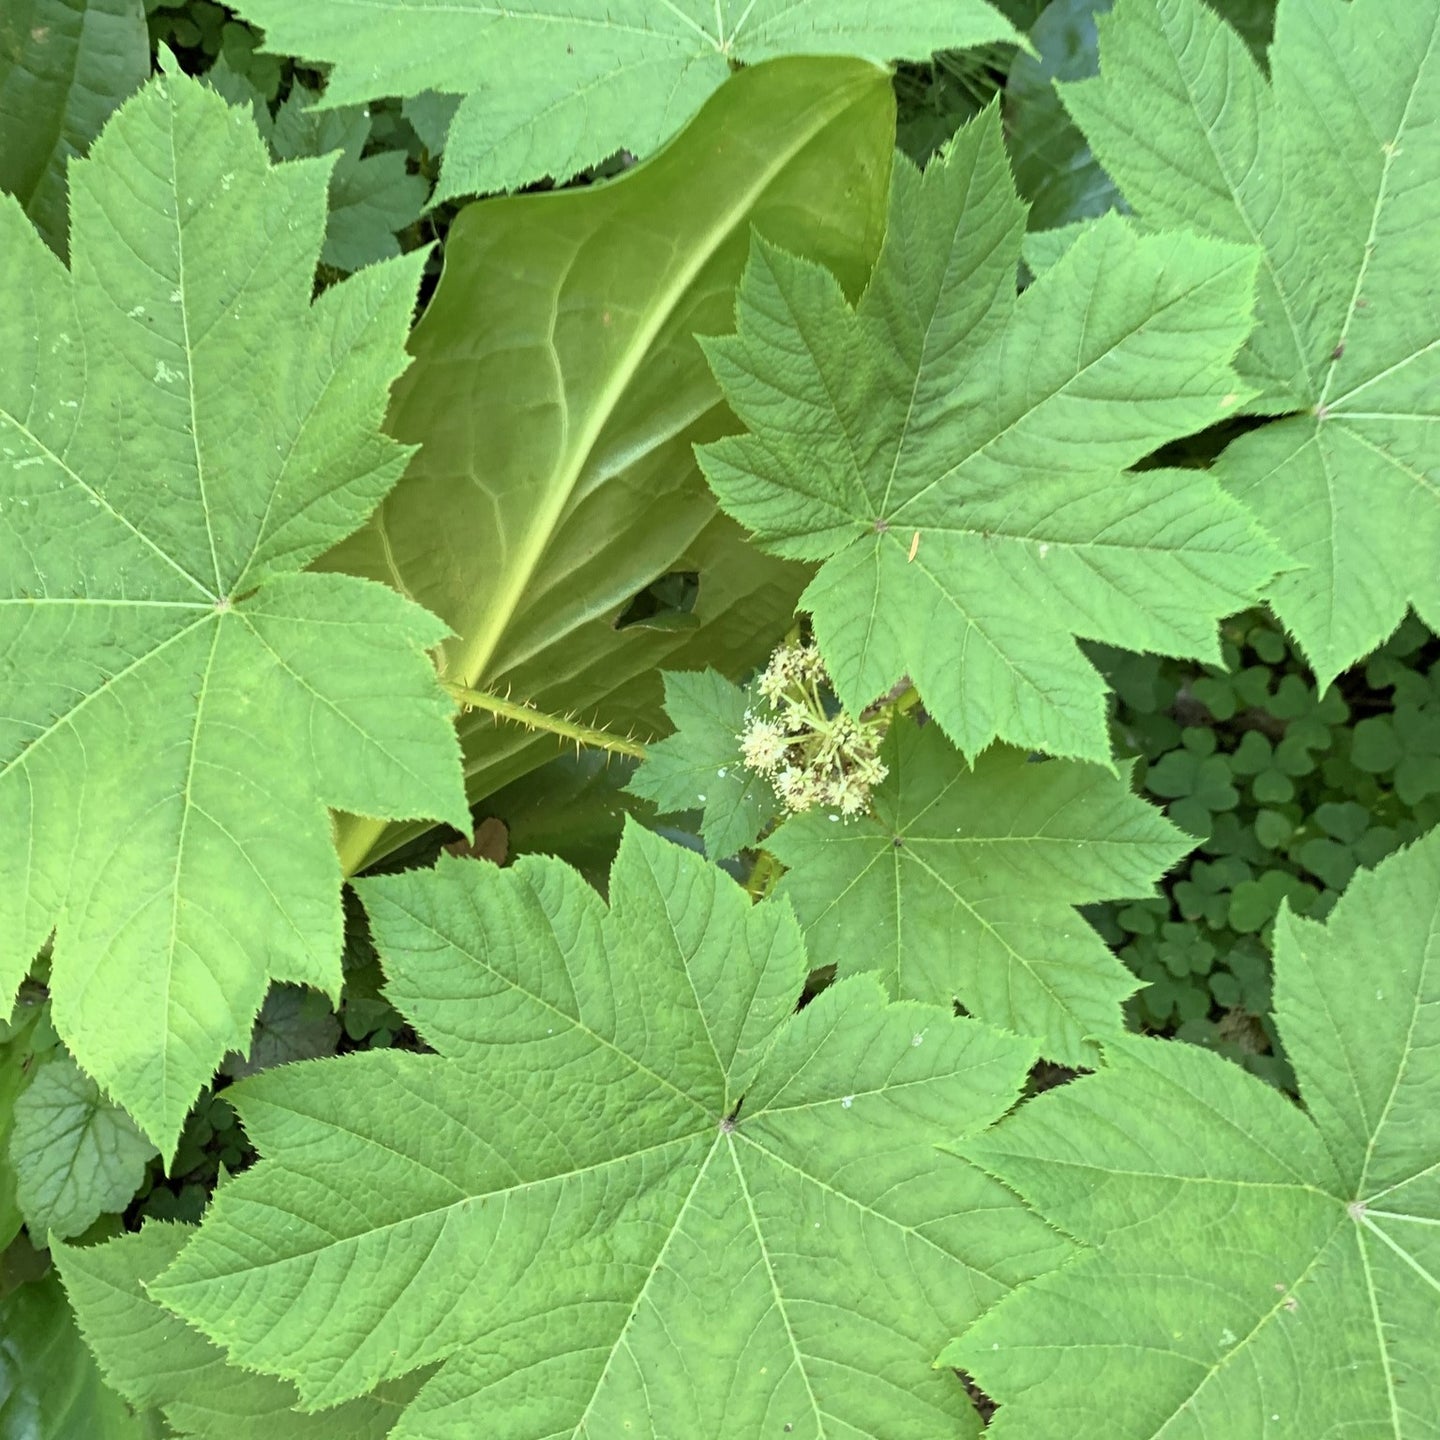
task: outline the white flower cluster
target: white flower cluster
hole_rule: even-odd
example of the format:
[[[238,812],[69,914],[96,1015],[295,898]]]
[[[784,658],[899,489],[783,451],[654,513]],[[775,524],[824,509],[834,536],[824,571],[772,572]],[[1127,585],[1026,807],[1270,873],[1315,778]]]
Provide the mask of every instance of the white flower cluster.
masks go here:
[[[812,645],[786,644],[775,650],[757,685],[767,713],[746,712],[746,727],[740,738],[743,765],[768,778],[787,809],[798,813],[816,806],[833,806],[847,818],[866,810],[872,788],[885,778],[886,768],[876,755],[885,728],[880,721],[856,719],[823,697],[829,682],[819,651]]]

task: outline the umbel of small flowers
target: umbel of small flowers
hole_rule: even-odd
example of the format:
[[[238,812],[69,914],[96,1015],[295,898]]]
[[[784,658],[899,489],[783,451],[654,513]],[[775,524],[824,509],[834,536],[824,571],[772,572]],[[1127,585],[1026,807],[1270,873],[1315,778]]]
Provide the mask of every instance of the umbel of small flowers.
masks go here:
[[[885,778],[886,768],[876,755],[886,727],[882,718],[857,719],[824,698],[829,684],[822,658],[813,644],[785,643],[774,651],[756,686],[763,705],[747,710],[745,728],[739,738],[744,766],[769,780],[787,811],[801,812],[817,806],[831,806],[848,818],[866,810],[872,788]]]

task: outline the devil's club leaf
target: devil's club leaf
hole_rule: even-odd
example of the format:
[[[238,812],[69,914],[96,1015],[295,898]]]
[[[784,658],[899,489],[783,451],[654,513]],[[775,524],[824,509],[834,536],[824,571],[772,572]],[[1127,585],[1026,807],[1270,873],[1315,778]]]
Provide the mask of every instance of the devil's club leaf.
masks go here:
[[[224,1052],[243,1047],[270,977],[338,990],[341,940],[339,875],[325,805],[383,816],[466,817],[447,702],[422,651],[443,637],[441,624],[385,587],[347,577],[292,574],[360,523],[402,470],[406,452],[374,429],[402,357],[420,257],[376,266],[310,304],[311,283],[325,221],[326,161],[271,167],[252,121],[195,81],[159,78],[121,110],[71,177],[73,273],[45,249],[13,200],[0,196],[0,583],[0,830],[8,847],[0,910],[0,992],[8,999],[53,925],[53,1021],[83,1067],[167,1149],[193,1098]]]
[[[1412,605],[1433,628],[1440,624],[1440,500],[1433,439],[1440,416],[1440,318],[1434,303],[1433,254],[1440,218],[1440,0],[1282,0],[1266,79],[1240,39],[1199,0],[1119,0],[1112,17],[1101,21],[1101,78],[1061,90],[1092,145],[1142,218],[1153,224],[1184,224],[1228,240],[1257,240],[1264,248],[1255,333],[1240,362],[1242,373],[1263,388],[1257,406],[1268,413],[1299,412],[1244,436],[1221,456],[1221,482],[1250,507],[1295,562],[1268,590],[1276,611],[1305,648],[1322,685],[1377,645]]]
[[[1090,1254],[1002,1303],[943,1357],[967,1368],[999,1403],[995,1440],[1098,1440],[1119,1435],[1306,1437],[1343,1434],[1413,1440],[1433,1436],[1440,1409],[1440,1355],[1434,1342],[1440,1276],[1440,833],[1370,871],[1360,872],[1324,927],[1284,912],[1276,924],[1276,1016],[1307,1113],[1239,1068],[1189,1045],[1132,1039],[1107,1044],[1109,1065],[1099,1074],[1040,1096],[986,1137],[961,1144],[961,1151],[1010,1184],[1058,1226],[1095,1247]]]
[[[679,129],[739,62],[748,65],[786,55],[851,55],[882,63],[903,57],[926,58],[937,49],[1019,38],[1008,22],[983,0],[909,0],[903,5],[878,5],[872,0],[624,0],[519,0],[499,7],[489,0],[458,0],[440,7],[427,0],[241,0],[240,12],[263,28],[274,49],[336,64],[326,95],[327,103],[357,102],[392,93],[411,97],[427,89],[464,95],[447,138],[437,198],[514,188],[548,175],[558,182],[622,149],[646,156]]]
[[[769,780],[740,765],[741,737],[753,696],[712,671],[693,673],[665,673],[665,709],[677,733],[648,747],[645,758],[627,787],[631,793],[654,802],[661,815],[699,808],[703,813],[701,832],[709,857],[720,861],[753,844],[766,825],[779,813],[780,803]]]
[[[874,794],[871,816],[847,822],[822,809],[788,820],[765,844],[789,868],[780,891],[795,904],[814,954],[836,960],[841,974],[878,969],[892,995],[943,1003],[956,999],[978,1018],[1039,1040],[1042,1054],[1067,1064],[1095,1064],[1096,1050],[1087,1038],[1122,1030],[1120,1002],[1137,988],[1134,978],[1072,906],[1103,899],[1150,895],[1158,879],[1193,843],[1131,792],[1127,779],[1094,765],[1065,761],[1029,762],[1023,752],[993,746],[969,769],[932,725],[919,730],[907,721],[897,723],[881,753],[890,773]]]
[[[960,131],[947,157],[920,173],[897,158],[886,246],[857,312],[819,268],[757,244],[740,291],[737,335],[710,342],[709,353],[728,400],[752,433],[703,447],[700,460],[722,504],[777,554],[826,562],[803,596],[840,697],[855,713],[908,673],[942,727],[968,755],[997,738],[1061,754],[1108,761],[1102,681],[1074,642],[1077,635],[1143,650],[1217,658],[1216,618],[1241,607],[1271,572],[1270,551],[1242,510],[1203,471],[1124,470],[1160,444],[1231,414],[1244,394],[1229,362],[1249,330],[1254,254],[1184,233],[1140,238],[1118,217],[1099,221],[1016,302],[1015,279],[1024,216],[1006,166],[996,111]]]
[[[795,1014],[808,959],[788,906],[751,904],[737,884],[697,856],[630,825],[610,877],[610,910],[567,866],[527,857],[510,870],[445,858],[437,870],[359,882],[397,1004],[439,1055],[384,1051],[298,1065],[244,1082],[230,1091],[264,1160],[220,1191],[198,1237],[150,1291],[227,1346],[236,1362],[294,1378],[306,1404],[329,1404],[435,1359],[445,1361],[396,1429],[409,1440],[550,1435],[739,1437],[766,1434],[975,1434],[979,1424],[954,1376],[931,1369],[937,1333],[1060,1256],[1060,1243],[974,1168],[938,1157],[939,1138],[978,1130],[1011,1105],[1034,1052],[1028,1044],[936,1007],[887,1003],[871,977],[843,980]]]
[[[41,1244],[48,1232],[62,1238],[79,1234],[103,1213],[122,1212],[140,1185],[155,1147],[138,1131],[129,1116],[103,1096],[96,1085],[62,1052],[40,1066],[37,1075],[15,1103],[14,1126],[10,1136],[9,1159],[15,1173],[17,1202],[33,1237]]]
[[[554,193],[500,198],[464,209],[448,233],[441,281],[410,341],[415,364],[397,385],[388,430],[422,449],[404,478],[364,528],[322,563],[391,584],[443,618],[454,632],[438,659],[446,679],[648,739],[661,725],[659,666],[740,672],[760,662],[790,624],[806,572],[758,552],[716,507],[694,461],[693,445],[735,428],[694,335],[726,327],[752,232],[822,260],[857,294],[880,247],[894,133],[894,100],[888,74],[867,62],[808,59],[767,63],[736,74],[662,153],[613,181]],[[478,707],[458,722],[471,798],[481,799],[554,755],[555,737],[495,720]],[[694,571],[700,585],[688,629],[616,625],[630,598],[663,575]],[[398,845],[404,833],[345,823],[340,851],[352,871]]]
[[[54,1256],[81,1331],[110,1386],[138,1407],[160,1409],[175,1432],[205,1440],[381,1440],[399,1417],[401,1397],[367,1397],[315,1415],[295,1411],[297,1396],[292,1384],[232,1367],[220,1349],[151,1299],[144,1290],[174,1259],[193,1232],[180,1225],[150,1224],[142,1231],[99,1246],[55,1248]]]

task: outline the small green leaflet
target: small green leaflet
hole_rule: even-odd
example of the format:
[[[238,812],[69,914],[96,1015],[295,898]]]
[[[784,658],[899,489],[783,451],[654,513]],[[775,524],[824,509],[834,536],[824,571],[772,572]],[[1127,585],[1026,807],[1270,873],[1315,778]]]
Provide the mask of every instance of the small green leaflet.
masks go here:
[[[380,1397],[366,1397],[314,1415],[297,1412],[295,1387],[281,1380],[244,1371],[227,1363],[224,1352],[147,1296],[145,1289],[174,1259],[194,1232],[182,1225],[150,1223],[143,1230],[94,1247],[57,1246],[53,1254],[81,1330],[110,1386],[138,1407],[161,1409],[175,1433],[204,1440],[379,1440],[390,1432],[414,1386]]]
[[[1091,1038],[1123,1030],[1121,1002],[1137,988],[1135,979],[1073,907],[1079,903],[1152,894],[1158,878],[1194,843],[1131,791],[1126,771],[1117,777],[1102,766],[1057,760],[1035,763],[1010,747],[991,747],[968,768],[933,724],[922,728],[897,720],[881,753],[890,775],[875,792],[872,815],[849,822],[820,810],[788,819],[765,843],[788,868],[778,893],[794,904],[813,954],[834,959],[841,975],[877,969],[891,995],[947,1004],[956,998],[971,1014],[1000,1027],[1036,1038],[1046,1057],[1071,1065],[1094,1065],[1099,1054]]]
[[[1132,1038],[1109,1043],[1102,1072],[1042,1095],[988,1134],[957,1148],[1093,1250],[1000,1304],[941,1358],[967,1369],[999,1404],[993,1440],[1108,1440],[1117,1435],[1301,1440],[1339,1434],[1406,1440],[1435,1436],[1440,1407],[1440,1353],[1435,1344],[1440,1275],[1440,831],[1368,872],[1360,871],[1324,926],[1282,912],[1275,931],[1275,1015],[1306,1109],[1227,1062],[1194,1046]]]
[[[113,110],[146,79],[151,65],[143,0],[7,0],[0,15],[0,188],[17,197],[50,247],[63,257],[67,249],[66,171],[69,160],[83,153]]]
[[[329,212],[321,263],[351,273],[377,260],[399,255],[402,249],[396,234],[418,220],[426,204],[430,187],[421,175],[408,173],[404,154],[389,150],[367,156],[363,152],[372,132],[369,109],[360,107],[316,111],[305,108],[316,97],[302,86],[296,86],[276,113],[267,137],[277,157],[286,160],[339,152],[329,184]]]
[[[53,927],[53,1023],[81,1065],[168,1152],[193,1099],[227,1050],[243,1048],[270,978],[339,991],[341,941],[340,874],[326,806],[386,817],[427,816],[468,824],[449,706],[424,650],[444,637],[442,624],[384,586],[348,577],[296,573],[362,522],[403,470],[407,450],[377,433],[390,381],[398,374],[422,256],[379,264],[309,301],[324,224],[328,160],[272,167],[250,116],[179,75],[157,78],[117,113],[87,159],[70,167],[73,273],[46,250],[13,199],[0,203],[0,696],[0,822],[8,881],[0,895],[0,997],[8,1001]]]
[[[610,908],[566,865],[528,856],[509,869],[444,856],[436,870],[358,881],[397,1006],[438,1054],[377,1051],[276,1069],[228,1090],[264,1159],[220,1191],[197,1237],[149,1291],[226,1347],[235,1363],[293,1379],[306,1406],[328,1406],[423,1365],[442,1360],[394,1432],[408,1440],[518,1440],[539,1435],[691,1437],[978,1434],[981,1425],[956,1377],[931,1365],[957,1317],[967,1323],[1016,1284],[1063,1258],[1068,1246],[983,1174],[935,1148],[944,1137],[975,1133],[1011,1107],[1035,1053],[1030,1044],[934,1006],[887,1002],[871,976],[843,980],[795,1012],[810,962],[788,905],[751,902],[719,869],[631,823],[609,878]]]
[[[737,336],[709,341],[708,352],[727,399],[751,433],[700,448],[701,463],[722,505],[777,555],[825,562],[803,597],[841,700],[855,714],[907,674],[937,721],[968,756],[998,737],[1024,747],[1109,763],[1103,683],[1074,638],[1218,661],[1217,618],[1245,606],[1273,571],[1273,554],[1243,510],[1201,470],[1125,470],[1161,444],[1233,414],[1246,394],[1230,363],[1249,330],[1255,252],[1180,232],[1139,238],[1118,216],[1099,220],[1017,302],[1014,287],[1025,210],[1014,194],[994,108],[967,127],[923,176],[904,158],[896,159],[888,234],[874,276],[856,311],[825,271],[757,242],[740,292]]]
[[[499,7],[490,0],[273,0],[240,0],[242,16],[264,29],[270,49],[335,64],[324,101],[330,105],[432,90],[465,96],[450,126],[436,199],[513,189],[548,176],[559,183],[620,150],[647,156],[676,132],[738,65],[789,55],[859,57],[881,64],[900,58],[927,58],[934,50],[1021,39],[1011,25],[984,0],[907,0],[902,6],[858,0],[517,0]]]
[[[1101,25],[1101,77],[1061,91],[1073,115],[1143,221],[1156,225],[1185,224],[1226,240],[1259,242],[1263,249],[1256,331],[1240,361],[1241,372],[1261,390],[1254,407],[1281,418],[1234,441],[1218,463],[1217,476],[1262,522],[1294,563],[1270,585],[1267,597],[1307,652],[1321,686],[1372,649],[1398,625],[1409,603],[1432,628],[1440,626],[1440,496],[1434,436],[1440,417],[1440,317],[1434,301],[1434,256],[1440,211],[1440,0],[1281,0],[1267,81],[1241,40],[1199,0],[1121,0]]]
[[[723,860],[752,845],[781,808],[772,783],[741,765],[739,738],[754,697],[711,670],[694,673],[664,673],[665,707],[677,733],[647,747],[646,756],[627,787],[631,794],[653,801],[662,815],[699,808],[703,813],[701,832],[710,859]]]
[[[81,1233],[103,1213],[121,1213],[142,1183],[147,1163],[157,1152],[126,1113],[103,1096],[97,1085],[62,1051],[38,1066],[37,1073],[15,1103],[8,1159],[16,1175],[16,1200],[35,1243],[43,1244],[48,1233],[64,1239]]]
[[[401,254],[397,233],[417,221],[425,207],[430,187],[422,176],[408,172],[405,155],[392,149],[365,156],[364,151],[371,138],[372,120],[368,106],[312,109],[317,93],[296,82],[273,117],[263,92],[245,75],[230,68],[222,56],[203,78],[232,105],[248,105],[275,157],[282,160],[316,157],[339,151],[329,181],[329,209],[321,264],[352,273],[377,260]]]

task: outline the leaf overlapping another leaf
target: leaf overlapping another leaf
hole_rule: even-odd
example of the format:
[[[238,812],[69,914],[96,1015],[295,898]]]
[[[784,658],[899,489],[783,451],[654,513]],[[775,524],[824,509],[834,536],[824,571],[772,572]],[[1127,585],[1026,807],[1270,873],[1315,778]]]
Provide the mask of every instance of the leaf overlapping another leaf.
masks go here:
[[[1149,895],[1160,876],[1192,847],[1190,841],[1130,791],[1128,772],[1118,777],[1099,766],[1056,760],[1035,763],[1010,747],[991,747],[968,768],[936,728],[898,720],[882,753],[890,775],[875,793],[872,815],[846,823],[821,810],[788,819],[765,844],[788,868],[778,893],[794,903],[813,953],[835,958],[839,975],[875,970],[892,995],[945,1004],[956,1000],[981,1020],[1036,1039],[1043,1056],[1069,1065],[1094,1065],[1099,1055],[1094,1039],[1123,1031],[1121,1002],[1136,989],[1135,979],[1073,907],[1102,899]]]
[[[1416,1440],[1434,1435],[1440,1408],[1440,1359],[1434,1343],[1440,1276],[1440,832],[1355,878],[1324,926],[1283,912],[1276,926],[1276,1017],[1306,1110],[1228,1062],[1193,1046],[1132,1038],[1110,1042],[1101,1072],[1041,1096],[985,1136],[961,1143],[958,1150],[1018,1190],[1046,1217],[1092,1247],[1091,1252],[1002,1302],[943,1357],[967,1368],[999,1403],[994,1440],[1097,1440],[1117,1434],[1302,1438],[1337,1433]]]
[[[757,244],[739,294],[737,335],[709,342],[708,353],[728,400],[751,433],[702,447],[700,461],[722,505],[775,554],[825,562],[803,596],[840,699],[855,713],[907,675],[942,728],[967,756],[998,738],[1029,748],[1108,763],[1103,682],[1074,642],[1082,636],[1138,649],[1219,659],[1216,620],[1244,605],[1273,571],[1274,553],[1243,511],[1203,471],[1126,470],[1164,442],[1232,415],[1246,394],[1230,363],[1249,330],[1254,251],[1178,232],[1140,238],[1118,217],[1101,219],[1017,301],[1014,288],[1025,213],[1013,190],[994,109],[959,133],[947,154],[924,173],[897,159],[885,249],[856,311],[823,269]]]
[[[701,834],[709,857],[719,862],[754,844],[766,826],[780,813],[781,805],[770,780],[742,766],[740,738],[755,697],[752,689],[742,690],[711,669],[700,673],[667,672],[664,677],[666,713],[677,732],[647,747],[646,756],[627,787],[631,793],[654,802],[662,815],[700,808],[702,815]]]
[[[1440,314],[1432,277],[1440,217],[1440,0],[1280,0],[1268,82],[1240,38],[1197,0],[1121,0],[1101,28],[1101,77],[1061,90],[1068,107],[1142,219],[1154,225],[1184,224],[1224,239],[1258,242],[1263,250],[1256,328],[1239,366],[1260,391],[1254,408],[1283,417],[1233,442],[1219,461],[1218,477],[1264,524],[1295,564],[1272,583],[1267,596],[1312,663],[1322,686],[1371,650],[1399,623],[1409,603],[1432,628],[1440,626],[1440,484],[1435,436],[1440,415]]]
[[[325,100],[333,104],[434,90],[463,96],[446,142],[437,198],[512,189],[548,176],[559,183],[622,149],[646,157],[679,129],[740,63],[750,65],[787,56],[856,56],[881,64],[903,57],[925,58],[938,49],[1020,38],[1010,24],[984,0],[908,0],[904,6],[870,0],[674,0],[513,0],[502,7],[485,0],[462,0],[440,7],[423,0],[241,0],[240,12],[265,29],[270,47],[335,64]]]
[[[930,1368],[945,1326],[972,1315],[1064,1254],[1064,1245],[973,1167],[936,1157],[942,1136],[979,1130],[1012,1104],[1035,1052],[1029,1044],[933,1006],[887,1003],[872,977],[852,977],[793,1012],[810,963],[788,906],[751,901],[714,866],[631,825],[610,876],[610,908],[566,866],[526,857],[509,870],[445,858],[436,871],[358,881],[391,979],[390,995],[439,1055],[378,1052],[282,1068],[230,1090],[264,1160],[221,1190],[198,1236],[149,1290],[227,1347],[235,1361],[293,1378],[306,1405],[328,1405],[418,1366],[442,1361],[394,1432],[408,1439],[684,1433],[709,1440],[764,1434],[978,1433],[979,1421],[955,1378]]]
[[[389,1434],[415,1387],[403,1381],[383,1395],[369,1396],[315,1414],[298,1411],[295,1387],[282,1380],[249,1372],[228,1363],[223,1351],[150,1298],[144,1288],[171,1264],[193,1233],[185,1226],[152,1222],[142,1231],[99,1246],[55,1248],[55,1259],[80,1328],[110,1387],[139,1408],[159,1410],[176,1433],[204,1440],[380,1440]]]
[[[94,140],[112,110],[144,81],[150,68],[143,0],[8,0],[0,19],[0,188],[17,197],[45,240],[62,257],[67,253],[67,164]]]
[[[387,588],[350,577],[294,573],[360,523],[403,470],[407,452],[376,430],[389,383],[399,371],[421,256],[380,264],[309,303],[324,224],[328,161],[271,167],[252,120],[194,81],[175,75],[156,79],[115,115],[86,161],[71,166],[73,270],[66,272],[8,197],[0,197],[0,614],[0,831],[5,835],[7,883],[0,895],[0,995],[10,997],[53,927],[53,1023],[82,1066],[168,1151],[197,1092],[226,1051],[243,1046],[270,978],[338,991],[341,944],[340,876],[326,806],[389,817],[423,815],[468,824],[447,700],[423,651],[444,637],[443,625]]]
[[[442,279],[412,338],[414,364],[397,386],[388,429],[422,449],[399,486],[362,530],[322,560],[322,566],[385,581],[435,611],[455,632],[439,656],[445,679],[645,739],[663,723],[658,666],[712,666],[734,674],[761,660],[791,621],[805,571],[754,551],[733,522],[719,514],[695,464],[693,445],[735,428],[694,336],[727,325],[751,230],[830,264],[857,293],[880,247],[893,138],[894,102],[886,72],[860,61],[807,59],[757,65],[728,81],[663,152],[614,181],[570,191],[493,199],[464,209],[450,230]],[[459,720],[471,799],[479,799],[554,756],[555,741],[476,711]],[[635,593],[674,570],[699,575],[693,627],[671,631],[615,624]],[[341,850],[352,872],[395,848],[406,832],[346,823]]]

